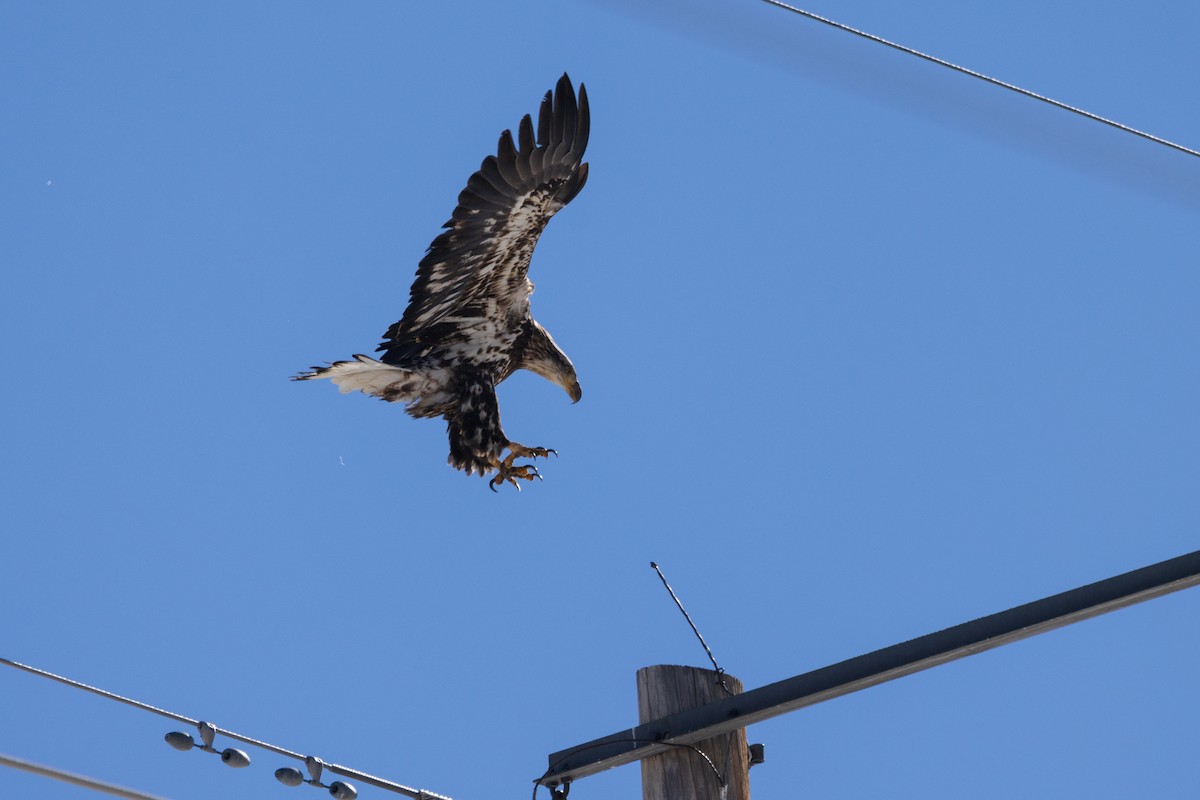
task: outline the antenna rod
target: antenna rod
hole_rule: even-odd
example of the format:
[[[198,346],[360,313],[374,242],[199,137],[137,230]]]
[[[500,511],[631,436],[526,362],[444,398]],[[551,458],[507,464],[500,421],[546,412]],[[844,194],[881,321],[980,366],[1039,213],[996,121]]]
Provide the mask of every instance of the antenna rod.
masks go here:
[[[718,674],[718,681],[728,693],[733,694],[724,683],[723,676],[726,672],[718,665],[713,653],[667,580],[656,562],[651,561],[650,565],[655,571],[701,644]]]

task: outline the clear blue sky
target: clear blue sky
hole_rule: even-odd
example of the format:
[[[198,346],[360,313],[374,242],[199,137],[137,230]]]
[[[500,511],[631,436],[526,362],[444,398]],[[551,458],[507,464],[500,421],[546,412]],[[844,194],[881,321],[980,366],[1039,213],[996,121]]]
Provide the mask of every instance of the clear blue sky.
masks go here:
[[[635,669],[656,663],[707,663],[648,564],[661,563],[725,668],[753,687],[1192,550],[1200,544],[1200,161],[749,0],[662,3],[649,13],[633,2],[289,2],[8,2],[0,12],[0,309],[4,456],[0,653],[296,750],[463,800],[527,796],[549,753],[635,724]],[[756,798],[1176,796],[1195,791],[1199,593],[1195,589],[751,727],[768,758],[751,776]],[[533,260],[534,312],[576,363],[585,394],[578,406],[537,376],[518,375],[500,388],[504,427],[515,440],[558,448],[539,485],[498,494],[447,466],[444,427],[372,399],[286,379],[307,366],[370,350],[403,309],[416,263],[479,162],[564,71],[587,84],[593,108],[589,186],[550,226]],[[1200,5],[1162,4],[822,0],[806,8],[1193,147],[1200,147]],[[270,777],[287,760],[256,751],[242,773],[162,743],[171,722],[11,670],[0,670],[0,751],[175,798],[316,798]],[[571,798],[637,797],[640,772],[631,766],[578,782]],[[92,793],[3,769],[0,793],[72,800]]]

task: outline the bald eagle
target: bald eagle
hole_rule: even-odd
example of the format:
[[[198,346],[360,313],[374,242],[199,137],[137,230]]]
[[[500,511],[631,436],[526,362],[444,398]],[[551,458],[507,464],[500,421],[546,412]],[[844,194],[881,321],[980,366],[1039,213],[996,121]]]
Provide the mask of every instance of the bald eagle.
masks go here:
[[[419,264],[404,316],[386,330],[379,360],[362,354],[296,375],[293,380],[330,379],[345,394],[355,389],[390,402],[404,402],[408,414],[417,418],[443,417],[447,422],[450,450],[448,464],[471,475],[497,473],[488,484],[493,491],[500,485],[541,477],[533,464],[513,464],[516,458],[546,457],[555,450],[522,445],[507,438],[501,427],[495,387],[518,369],[527,369],[562,387],[575,403],[582,395],[574,366],[548,333],[530,314],[530,299],[534,286],[527,276],[533,250],[549,219],[579,194],[588,176],[588,164],[582,161],[589,134],[589,111],[585,87],[580,84],[578,98],[566,73],[540,103],[536,135],[529,114],[520,121],[516,145],[510,129],[501,133],[496,154],[487,156],[458,197],[457,207]]]

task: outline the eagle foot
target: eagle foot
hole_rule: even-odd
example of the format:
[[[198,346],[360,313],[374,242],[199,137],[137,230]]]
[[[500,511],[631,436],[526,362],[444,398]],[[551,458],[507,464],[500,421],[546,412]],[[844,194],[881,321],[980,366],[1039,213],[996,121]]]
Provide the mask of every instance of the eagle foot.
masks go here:
[[[531,481],[535,478],[539,480],[544,480],[534,465],[520,465],[514,466],[501,467],[498,474],[489,482],[489,488],[495,493],[496,487],[505,483],[510,483],[520,492],[522,487],[517,483],[517,479]]]
[[[509,454],[496,465],[498,473],[489,483],[489,488],[494,492],[498,486],[508,483],[521,490],[517,480],[524,480],[531,481],[535,479],[543,480],[535,465],[514,465],[513,461],[517,458],[525,458],[548,457],[551,453],[557,457],[557,452],[553,449],[538,447],[530,447],[510,442],[508,446]]]

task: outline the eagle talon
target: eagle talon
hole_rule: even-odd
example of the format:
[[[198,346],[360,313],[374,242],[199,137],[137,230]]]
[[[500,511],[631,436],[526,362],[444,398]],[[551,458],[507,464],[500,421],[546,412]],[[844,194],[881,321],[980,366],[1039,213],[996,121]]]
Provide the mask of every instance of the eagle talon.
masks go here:
[[[505,483],[511,483],[519,493],[521,488],[512,475],[505,475],[498,475],[489,481],[489,487],[494,493],[498,493],[496,487]]]
[[[506,460],[498,466],[498,474],[489,481],[489,488],[496,493],[496,487],[505,483],[512,484],[517,490],[522,491],[517,479],[531,481],[535,479],[544,480],[534,465],[513,465]]]

